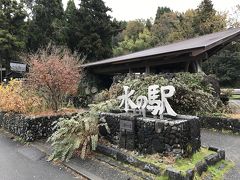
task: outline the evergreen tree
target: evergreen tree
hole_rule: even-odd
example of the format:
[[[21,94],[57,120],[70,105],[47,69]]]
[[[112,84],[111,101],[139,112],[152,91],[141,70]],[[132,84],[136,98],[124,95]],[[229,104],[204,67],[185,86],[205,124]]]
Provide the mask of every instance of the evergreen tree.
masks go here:
[[[114,47],[118,45],[118,43],[124,40],[124,36],[122,32],[126,29],[127,23],[126,21],[117,21],[115,17],[112,21],[112,29],[113,33],[112,42],[112,47]]]
[[[226,27],[226,16],[227,15],[218,13],[213,7],[213,4],[211,0],[203,0],[196,10],[196,15],[194,18],[194,24],[193,26],[195,30],[195,33],[201,35],[208,34],[222,30]]]
[[[80,7],[78,15],[78,31],[79,39],[77,47],[78,51],[83,54],[87,56],[87,61],[94,61],[99,60],[110,57],[112,54],[112,48],[111,44],[113,32],[112,29],[111,17],[106,13],[112,9],[107,8],[102,0],[81,0]]]
[[[198,15],[199,19],[203,22],[206,22],[208,18],[214,16],[216,12],[216,11],[213,7],[213,5],[212,0],[203,0],[200,4],[197,9],[197,12],[199,16]]]
[[[36,51],[39,47],[44,46],[46,46],[49,42],[55,43],[58,45],[62,45],[65,43],[64,28],[63,24],[64,12],[62,2],[61,0],[35,0],[33,8],[32,17],[32,19],[29,26],[29,33],[28,46],[29,50],[31,50]]]
[[[75,51],[77,47],[78,41],[79,41],[77,31],[78,22],[77,15],[77,9],[75,5],[74,0],[69,0],[67,6],[67,7],[65,11],[65,15],[66,39],[68,48],[72,50],[73,51]]]
[[[19,59],[18,54],[20,51],[24,50],[25,46],[25,32],[26,34],[25,27],[26,23],[25,25],[24,18],[25,20],[27,14],[23,7],[23,3],[19,3],[15,0],[0,0],[0,63],[1,63],[6,67],[8,72],[10,69],[10,61],[13,60],[15,61]]]
[[[146,24],[147,25],[145,25],[148,30],[150,31],[152,27],[152,23],[150,19],[147,19]]]
[[[158,7],[155,19],[155,21],[156,23],[158,19],[159,20],[164,13],[169,13],[173,11],[169,8],[167,7]]]
[[[219,79],[220,83],[222,86],[235,87],[239,87],[240,69],[239,71],[240,63],[239,43],[238,43],[234,45],[230,45],[203,63],[203,67],[204,71],[208,74],[215,74]],[[238,48],[238,51],[234,51],[237,50]]]
[[[181,20],[177,12],[170,12],[168,13],[164,13],[155,23],[152,28],[152,33],[157,39],[157,44],[161,45],[176,41],[176,40],[180,40],[184,39],[184,34],[181,25]]]
[[[126,28],[123,32],[124,39],[127,35],[127,37],[133,39],[135,41],[138,37],[139,33],[143,32],[145,24],[144,26],[144,23],[140,20],[136,20],[132,21],[129,21],[127,24]]]
[[[197,35],[194,30],[193,26],[194,22],[194,18],[196,15],[196,11],[194,10],[187,10],[186,12],[182,13],[181,12],[180,19],[181,27],[179,31],[183,33],[182,34],[185,40],[186,39],[187,39],[195,37]]]
[[[128,23],[125,21],[117,21],[115,17],[112,21],[112,29],[114,33],[114,35],[118,35],[120,33],[124,30],[126,29]]]
[[[130,38],[132,37],[125,36],[125,38],[123,41],[119,42],[117,46],[113,49],[114,56],[117,56],[131,53],[142,50],[149,48],[154,46],[154,37],[148,29],[149,28],[145,28],[142,32],[139,33],[137,38],[136,39]]]

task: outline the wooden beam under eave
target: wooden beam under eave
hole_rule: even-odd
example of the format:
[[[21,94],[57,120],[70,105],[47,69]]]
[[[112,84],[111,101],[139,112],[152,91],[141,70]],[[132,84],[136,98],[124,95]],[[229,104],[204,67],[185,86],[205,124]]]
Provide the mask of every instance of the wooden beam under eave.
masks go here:
[[[124,64],[113,64],[106,66],[100,66],[93,68],[91,68],[94,73],[99,74],[105,74],[124,73],[129,73],[129,68],[130,68],[135,71],[135,69],[141,69],[141,72],[145,72],[147,66],[151,67],[151,69],[150,70],[155,67],[168,64],[175,64],[183,62],[189,62],[194,61],[196,57],[192,57],[188,56],[188,57],[175,58],[171,58],[163,60],[159,60],[155,59],[146,61],[141,61],[132,63]]]
[[[146,66],[145,68],[145,72],[146,74],[150,74],[150,66]]]
[[[222,44],[218,46],[216,46],[216,47],[212,49],[207,52],[208,56],[207,60],[209,58],[218,52],[222,49],[228,45],[226,44]]]
[[[221,40],[222,41],[219,41],[211,45],[206,47],[206,50],[209,50],[214,48],[215,47],[220,46],[218,45],[223,45],[225,48],[225,46],[233,41],[235,41],[235,40],[240,38],[240,35],[233,34],[233,35]]]
[[[133,72],[132,68],[129,68],[129,74],[132,75],[133,73]]]
[[[185,67],[184,70],[185,72],[189,72],[189,67],[191,62],[189,61],[185,63]]]
[[[197,73],[202,73],[203,72],[202,67],[202,60],[198,59],[200,60],[196,60],[195,63],[196,63]]]
[[[195,57],[198,56],[206,51],[206,49],[204,48],[200,48],[202,49],[197,49],[192,51],[191,56]]]

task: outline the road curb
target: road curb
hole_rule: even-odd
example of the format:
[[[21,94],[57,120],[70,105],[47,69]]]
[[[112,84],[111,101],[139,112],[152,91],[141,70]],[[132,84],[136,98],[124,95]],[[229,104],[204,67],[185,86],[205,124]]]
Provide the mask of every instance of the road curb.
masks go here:
[[[76,173],[81,176],[82,176],[87,179],[92,180],[101,180],[103,179],[99,178],[93,174],[84,170],[80,170],[69,164],[69,162],[61,162],[62,165]],[[46,154],[46,156],[50,156],[50,152],[46,150],[46,149],[39,145],[32,143],[29,145],[31,146],[38,149],[40,151]]]

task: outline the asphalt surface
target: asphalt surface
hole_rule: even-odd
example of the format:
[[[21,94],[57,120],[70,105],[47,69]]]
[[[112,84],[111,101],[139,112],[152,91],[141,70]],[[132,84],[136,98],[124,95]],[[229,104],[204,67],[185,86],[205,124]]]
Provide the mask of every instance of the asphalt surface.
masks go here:
[[[240,135],[226,134],[220,132],[216,132],[208,130],[202,130],[201,133],[202,144],[206,146],[213,146],[224,149],[226,152],[226,159],[234,162],[236,166],[230,171],[225,175],[224,179],[229,180],[240,180]]]
[[[235,94],[240,94],[240,89],[234,89],[233,92]]]
[[[24,146],[11,140],[11,139],[0,133],[0,180],[69,180],[76,179],[73,174],[72,174],[65,169],[59,166],[56,166],[45,160],[45,155],[38,150],[32,147],[28,146]]]
[[[229,103],[229,105],[231,109],[233,112],[234,113],[238,113],[236,114],[240,113],[240,100],[230,100]]]
[[[33,147],[29,146],[24,146],[11,140],[11,139],[0,133],[0,180],[69,180],[76,179],[72,173],[61,167],[52,164],[46,161],[45,156],[42,152]],[[228,180],[240,180],[240,135],[223,134],[223,133],[206,130],[202,130],[201,134],[202,136],[202,144],[206,146],[213,146],[225,149],[226,153],[226,158],[234,162],[236,166],[233,170],[226,174],[225,179]],[[115,177],[112,175],[116,173],[115,171],[110,177]],[[126,177],[122,178],[125,179]]]

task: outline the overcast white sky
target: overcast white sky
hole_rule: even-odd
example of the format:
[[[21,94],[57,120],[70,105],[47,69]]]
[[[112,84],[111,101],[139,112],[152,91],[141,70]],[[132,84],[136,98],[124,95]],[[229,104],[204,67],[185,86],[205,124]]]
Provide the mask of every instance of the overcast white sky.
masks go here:
[[[169,7],[175,11],[178,11],[182,12],[187,10],[188,9],[196,9],[202,0],[104,0],[107,6],[111,8],[112,10],[111,16],[117,19],[118,20],[128,20],[141,19],[141,18],[145,19],[150,18],[150,17],[155,18],[156,11],[158,6],[165,6]],[[232,11],[234,7],[238,4],[240,4],[240,0],[212,0],[214,4],[214,8],[219,11]],[[63,3],[65,7],[66,5],[68,0],[63,0]],[[80,0],[75,0],[76,4],[79,4]]]

